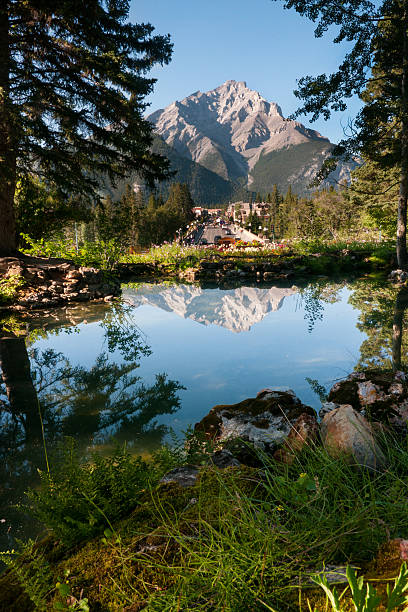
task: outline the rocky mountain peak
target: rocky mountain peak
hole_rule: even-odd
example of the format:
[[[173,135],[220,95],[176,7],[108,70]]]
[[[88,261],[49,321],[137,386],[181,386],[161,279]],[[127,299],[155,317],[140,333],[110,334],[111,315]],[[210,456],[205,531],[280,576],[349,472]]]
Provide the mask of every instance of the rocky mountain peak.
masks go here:
[[[154,124],[157,134],[162,138],[181,155],[201,165],[225,179],[245,183],[251,187],[254,181],[253,170],[260,160],[263,172],[265,156],[274,156],[276,152],[301,145],[304,156],[310,151],[314,156],[312,168],[306,169],[306,175],[300,167],[300,177],[306,176],[309,183],[311,174],[319,169],[324,157],[328,155],[331,146],[329,140],[316,131],[307,128],[299,122],[285,119],[278,104],[267,100],[258,92],[249,88],[245,81],[229,80],[212,90],[205,92],[198,91],[152,114],[147,118]]]

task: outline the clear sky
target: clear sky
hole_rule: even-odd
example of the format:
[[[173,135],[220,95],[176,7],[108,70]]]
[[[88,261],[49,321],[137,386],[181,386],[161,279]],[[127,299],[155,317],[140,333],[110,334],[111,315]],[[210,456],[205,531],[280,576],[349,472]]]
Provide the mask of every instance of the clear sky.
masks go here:
[[[300,104],[293,94],[297,79],[305,75],[314,75],[335,71],[344,54],[345,47],[331,43],[333,37],[328,34],[321,39],[314,39],[314,25],[293,10],[284,10],[282,1],[262,0],[132,0],[130,17],[133,22],[149,22],[155,27],[158,34],[170,34],[174,45],[173,59],[169,65],[153,69],[150,75],[158,79],[154,93],[147,99],[151,104],[149,112],[162,108],[199,90],[207,91],[220,85],[228,79],[246,82],[249,87],[260,92],[267,100],[276,102],[281,106],[284,116],[289,116]],[[349,118],[353,118],[360,107],[358,98],[350,101],[347,112],[334,114],[329,121],[320,120],[312,125],[306,117],[299,119],[308,127],[312,127],[335,142],[341,139]]]

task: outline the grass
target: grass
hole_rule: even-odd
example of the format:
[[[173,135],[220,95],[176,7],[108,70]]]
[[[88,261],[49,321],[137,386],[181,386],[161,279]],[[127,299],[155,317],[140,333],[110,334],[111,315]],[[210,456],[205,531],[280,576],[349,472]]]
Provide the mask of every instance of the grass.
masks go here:
[[[112,240],[91,242],[86,241],[77,248],[70,241],[61,239],[36,241],[25,235],[24,240],[29,247],[25,249],[26,254],[49,257],[60,257],[69,259],[78,265],[93,266],[114,272],[117,264],[144,264],[156,267],[154,274],[164,278],[178,276],[179,272],[191,268],[199,268],[202,261],[235,262],[238,269],[241,265],[270,263],[287,264],[296,268],[306,266],[308,273],[316,274],[331,273],[350,270],[356,267],[355,255],[360,253],[364,260],[357,263],[362,269],[390,268],[396,247],[392,241],[383,243],[356,241],[322,241],[315,239],[297,241],[293,240],[276,246],[250,246],[244,247],[237,245],[233,247],[198,246],[184,246],[174,243],[153,247],[145,253],[129,254],[121,244]]]
[[[72,476],[63,472],[51,482],[44,481],[44,489],[35,502],[41,507],[43,521],[57,533],[56,521],[64,521],[63,544],[56,549],[52,547],[53,561],[43,555],[49,569],[47,605],[51,606],[60,596],[58,590],[50,588],[64,572],[71,572],[68,583],[72,597],[88,599],[90,608],[102,610],[143,609],[163,612],[169,610],[244,612],[248,610],[272,610],[282,612],[308,609],[308,599],[312,610],[326,610],[326,594],[319,588],[310,586],[310,578],[330,564],[354,564],[372,578],[378,578],[371,562],[381,544],[394,537],[408,537],[408,451],[405,440],[383,439],[389,467],[385,472],[373,473],[353,467],[343,460],[330,458],[322,447],[308,448],[290,468],[260,454],[260,468],[241,467],[222,471],[205,466],[196,485],[188,490],[172,484],[156,486],[160,474],[173,466],[192,460],[201,465],[208,449],[190,439],[191,456],[182,448],[163,448],[143,470],[143,476],[134,487],[131,474],[141,475],[140,466],[123,470],[127,478],[118,477],[117,460],[94,464],[73,488]],[[82,498],[81,532],[95,517],[98,523],[82,544],[71,550],[70,545],[78,542],[78,498]],[[385,582],[398,576],[399,567],[391,564],[388,573],[375,583],[380,597],[385,598]],[[354,610],[349,590],[342,599],[343,610]],[[41,573],[37,568],[30,579],[36,584]],[[55,505],[48,505],[49,496],[54,496]]]

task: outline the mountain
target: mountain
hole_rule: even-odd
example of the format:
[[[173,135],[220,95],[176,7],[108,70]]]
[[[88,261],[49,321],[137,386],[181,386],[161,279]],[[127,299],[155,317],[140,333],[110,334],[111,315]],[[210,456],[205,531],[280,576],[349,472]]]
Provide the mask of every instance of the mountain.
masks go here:
[[[215,89],[204,93],[199,91],[151,114],[148,119],[155,127],[155,132],[182,157],[194,161],[225,180],[244,185],[253,191],[271,192],[274,183],[278,183],[283,190],[291,183],[297,193],[304,193],[313,176],[317,172],[333,146],[327,138],[295,121],[285,119],[278,104],[266,100],[257,92],[248,88],[245,82],[230,80]],[[331,179],[348,178],[350,169],[357,164],[341,164]]]
[[[170,184],[175,181],[188,184],[195,205],[209,206],[219,203],[223,203],[233,200],[248,200],[248,190],[240,184],[227,180],[196,162],[183,156],[174,148],[170,146],[160,137],[155,135],[153,140],[152,151],[169,159],[170,163],[170,169],[176,173],[175,177],[167,181],[161,182],[158,187],[163,197],[167,198]],[[107,178],[100,187],[103,195],[109,194],[113,200],[120,200],[127,184],[135,185],[144,184],[142,180],[136,172],[125,179],[118,180],[114,187]]]
[[[167,157],[170,161],[172,171],[176,171],[176,175],[174,179],[160,184],[160,189],[166,196],[168,191],[170,183],[174,180],[188,185],[194,201],[196,205],[208,205],[227,202],[231,200],[242,199],[247,199],[248,195],[247,190],[238,183],[234,183],[221,177],[216,173],[210,170],[198,163],[183,156],[174,148],[170,146],[160,137],[156,135],[154,139],[152,151]]]
[[[122,295],[126,302],[136,307],[144,305],[151,305],[176,314],[181,317],[191,319],[204,325],[217,325],[236,333],[250,330],[255,323],[259,322],[270,312],[280,310],[285,297],[290,296],[296,293],[296,288],[273,288],[242,287],[228,290],[214,289],[205,291],[199,287],[188,285],[177,285],[164,288],[157,285],[146,284],[137,289],[125,288]]]

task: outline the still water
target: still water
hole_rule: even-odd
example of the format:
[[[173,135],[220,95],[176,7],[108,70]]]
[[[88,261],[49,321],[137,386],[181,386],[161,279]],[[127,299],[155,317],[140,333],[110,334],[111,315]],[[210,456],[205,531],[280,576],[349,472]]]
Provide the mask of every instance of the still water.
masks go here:
[[[122,302],[110,305],[85,305],[63,309],[23,322],[24,335],[15,321],[5,321],[0,339],[0,361],[3,384],[0,388],[0,551],[12,546],[16,538],[36,533],[36,526],[14,506],[24,498],[24,491],[38,482],[37,470],[44,468],[43,426],[46,447],[51,458],[54,450],[66,436],[73,437],[84,458],[94,449],[107,453],[115,442],[126,443],[138,453],[148,453],[173,435],[179,435],[205,415],[214,404],[234,403],[253,396],[263,387],[292,388],[304,403],[320,408],[320,399],[313,390],[317,383],[327,389],[355,368],[372,366],[391,367],[392,348],[396,359],[405,358],[404,338],[398,355],[392,343],[392,327],[398,313],[402,324],[406,297],[385,282],[366,279],[333,281],[321,278],[311,284],[274,286],[260,285],[225,288],[159,284],[140,284],[124,286]]]

